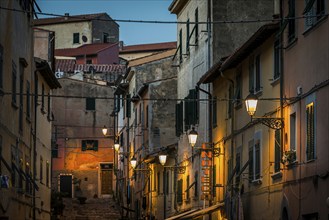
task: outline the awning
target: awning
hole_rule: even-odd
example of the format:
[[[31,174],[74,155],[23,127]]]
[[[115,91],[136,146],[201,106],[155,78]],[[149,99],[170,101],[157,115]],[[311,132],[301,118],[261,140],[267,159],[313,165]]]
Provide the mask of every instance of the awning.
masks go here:
[[[192,213],[197,211],[200,209],[195,209],[187,211],[186,211],[182,213],[176,215],[165,219],[166,220],[171,220],[180,219],[180,218]]]
[[[221,203],[214,205],[204,209],[202,209],[198,211],[193,212],[178,219],[188,219],[193,218],[200,217],[204,215],[209,214],[217,210],[222,207],[224,207],[224,203]]]

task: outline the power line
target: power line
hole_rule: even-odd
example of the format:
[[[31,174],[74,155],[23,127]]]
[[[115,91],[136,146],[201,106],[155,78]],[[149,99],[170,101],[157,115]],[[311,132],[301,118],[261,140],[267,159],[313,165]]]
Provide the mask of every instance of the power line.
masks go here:
[[[149,20],[145,20],[123,19],[110,19],[112,20],[97,18],[90,18],[79,15],[74,16],[70,15],[63,15],[51,13],[38,12],[34,12],[34,14],[39,15],[44,15],[54,17],[64,17],[72,19],[77,19],[78,21],[85,20],[87,21],[92,20],[99,21],[125,23],[134,23],[157,24],[209,24],[207,23],[214,24],[234,24],[249,23],[272,22],[278,22],[286,20],[306,19],[308,18],[319,17],[319,15],[307,15],[292,17],[277,18],[261,19],[257,19],[235,20],[231,20],[209,21],[200,21],[196,22],[192,21],[169,21]],[[12,8],[0,7],[0,9],[17,12],[26,13],[26,11],[24,10],[14,9]],[[327,13],[325,14],[321,14],[321,16],[328,16],[329,14]]]
[[[198,102],[207,101],[215,101],[215,100],[220,102],[237,101],[245,101],[245,99],[237,99],[219,98],[215,98],[211,99],[205,98],[190,99],[186,98],[137,98],[131,97],[133,98],[119,97],[119,98],[112,96],[113,97],[107,96],[87,96],[67,95],[58,95],[53,94],[49,95],[44,95],[44,97],[59,98],[66,98],[83,99],[90,98],[108,100],[113,100],[120,99],[121,101],[125,101],[130,100],[131,102],[142,101],[164,101],[162,102],[169,101],[182,101],[186,102],[193,101],[200,101]],[[11,94],[18,95],[29,96],[33,97],[36,95],[32,93],[26,94],[28,93],[17,93],[5,92],[1,94],[4,95],[13,95]],[[270,101],[280,101],[280,98],[260,98],[257,100]],[[283,98],[283,100],[293,100],[297,97],[291,97],[289,98]],[[37,94],[37,96],[42,96],[42,94]]]

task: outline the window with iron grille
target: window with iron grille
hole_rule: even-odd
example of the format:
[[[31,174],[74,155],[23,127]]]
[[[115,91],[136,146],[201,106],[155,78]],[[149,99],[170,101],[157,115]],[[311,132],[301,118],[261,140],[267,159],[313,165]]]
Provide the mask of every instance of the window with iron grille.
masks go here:
[[[308,161],[316,158],[315,155],[315,121],[314,106],[314,102],[312,102],[306,105],[306,156]]]
[[[305,8],[303,13],[306,18],[305,19],[305,28],[306,30],[314,26],[319,20],[325,16],[325,0],[305,0]]]

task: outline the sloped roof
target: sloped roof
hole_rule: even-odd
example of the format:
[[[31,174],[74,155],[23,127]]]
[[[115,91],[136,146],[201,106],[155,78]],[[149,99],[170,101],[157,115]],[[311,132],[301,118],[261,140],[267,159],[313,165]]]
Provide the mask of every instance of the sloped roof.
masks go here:
[[[133,45],[123,46],[123,48],[121,48],[119,53],[122,54],[126,53],[139,52],[157,51],[161,51],[165,50],[174,49],[177,47],[177,42],[175,41],[173,42],[154,43],[149,44],[145,44]]]
[[[90,72],[90,71],[92,67],[95,73],[100,72],[109,72],[124,73],[126,69],[125,65],[115,64],[76,64],[76,60],[56,59],[55,66],[56,66],[54,70],[68,73],[72,73],[76,71]]]
[[[115,43],[116,44],[103,43],[97,43],[95,44],[85,44],[79,47],[75,48],[56,49],[55,52],[55,56],[62,56],[73,57],[83,55],[91,55],[96,54],[104,50],[119,44]]]
[[[65,23],[75,22],[90,21],[95,19],[99,19],[102,16],[106,15],[109,16],[105,13],[98,13],[94,14],[89,14],[75,15],[63,16],[50,18],[46,18],[34,19],[33,22],[35,26],[48,25],[52,24]]]
[[[279,23],[270,23],[262,26],[239,48],[234,52],[224,61],[222,59],[218,62],[214,64],[200,80],[199,83],[209,83],[213,81],[219,75],[219,71],[217,70],[224,71],[234,67],[244,60],[247,57],[257,48],[261,46],[266,40],[276,32],[279,30]]]
[[[34,63],[35,61],[36,68],[40,73],[47,83],[51,89],[54,89],[61,88],[61,86],[50,67],[47,61],[41,59],[36,57],[34,57]]]
[[[160,52],[144,57],[139,58],[132,60],[129,61],[128,66],[131,67],[140,65],[151,62],[163,59],[169,57],[174,56],[176,49],[170,49],[172,50],[168,50]]]

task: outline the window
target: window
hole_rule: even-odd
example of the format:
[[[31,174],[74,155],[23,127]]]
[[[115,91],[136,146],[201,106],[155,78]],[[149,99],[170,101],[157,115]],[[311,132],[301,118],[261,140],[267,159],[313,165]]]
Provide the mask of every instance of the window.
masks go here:
[[[40,176],[39,174],[40,179],[40,183],[43,183],[43,159],[41,155],[40,157],[40,161],[39,168]]]
[[[48,186],[50,186],[49,182],[50,174],[50,166],[49,161],[46,161],[46,186],[50,187]]]
[[[182,101],[177,104],[176,105],[176,122],[175,126],[176,130],[176,136],[178,137],[182,134],[184,130],[183,129],[183,103]]]
[[[15,146],[13,145],[11,145],[11,182],[13,187],[16,187],[17,180],[16,169],[17,151],[17,150]]]
[[[12,104],[15,106],[17,106],[17,101],[16,103],[17,99],[16,97],[17,89],[16,85],[17,77],[17,72],[16,72],[17,70],[15,62],[13,60],[12,65]]]
[[[198,8],[196,8],[195,13],[195,44],[198,44],[198,30],[199,32],[198,28],[199,30],[198,25]]]
[[[306,16],[305,23],[305,28],[306,30],[312,27],[313,26],[324,16],[325,12],[325,0],[305,0],[305,4],[304,15]]]
[[[183,196],[182,192],[183,186],[183,181],[181,178],[179,181],[178,179],[177,186],[177,203],[180,204],[183,202]]]
[[[316,159],[315,158],[315,125],[314,102],[312,102],[306,105],[306,155],[307,161]]]
[[[24,59],[20,59],[19,66],[20,69],[18,70],[20,71],[19,76],[19,95],[19,131],[22,135],[23,131],[23,103],[24,83],[24,72],[25,66],[23,61],[20,60],[22,60],[26,61]]]
[[[262,145],[261,141],[262,133],[261,131],[257,131],[254,136],[254,139],[250,141],[249,140],[248,146],[249,144],[249,180],[251,181],[260,180],[261,178],[261,145]]]
[[[295,39],[296,35],[295,37],[296,27],[296,23],[295,19],[289,19],[288,22],[288,41],[291,42]],[[294,18],[296,13],[295,12],[295,0],[289,0],[289,18]]]
[[[0,91],[3,92],[1,91],[3,88],[3,64],[4,54],[3,47],[0,43]]]
[[[81,147],[82,145],[82,151],[92,150],[94,151],[98,151],[98,140],[82,140]]]
[[[23,181],[22,174],[20,174],[19,177],[18,187],[19,189],[23,189]],[[21,173],[23,170],[23,159],[20,157],[19,162],[19,169]],[[22,156],[22,152],[21,154],[20,156]]]
[[[186,98],[185,96],[184,105],[184,114],[185,130],[191,129],[190,128],[190,126],[198,123],[198,91],[195,89],[191,89],[190,91],[189,89],[189,94]]]
[[[86,110],[95,110],[95,98],[86,98]]]
[[[103,43],[109,43],[109,34],[104,32],[103,35]]]
[[[274,141],[275,139],[274,148],[274,153],[275,157],[274,164],[274,171],[275,173],[280,172],[281,153],[281,130],[277,130],[279,129],[275,130],[275,136]]]
[[[148,110],[149,112],[148,106],[147,104],[146,109],[146,119],[145,120],[146,128],[148,128],[148,123],[149,114]]]
[[[278,38],[274,43],[274,71],[273,80],[275,80],[279,78],[281,74],[281,56],[280,41]]]
[[[86,64],[92,64],[92,60],[91,59],[87,59],[86,62]]]
[[[249,89],[250,93],[255,93],[260,92],[261,88],[261,64],[260,55],[257,55],[255,58],[252,56],[249,61]]]
[[[190,33],[190,21],[188,18],[186,25],[186,54],[189,54],[189,41],[190,39],[189,40],[190,35],[189,37]]]
[[[234,96],[236,106],[238,106],[242,104],[242,70],[240,66],[237,70],[235,80],[236,80],[236,84],[235,97]]]
[[[212,111],[213,116],[212,114],[213,119],[212,117],[213,128],[216,128],[217,126],[217,98],[216,95],[213,99],[212,103],[213,107],[212,105],[213,113]]]
[[[234,100],[233,102],[234,98],[233,91],[233,86],[231,85],[230,84],[228,93],[229,98],[229,102],[227,102],[228,104],[228,110],[227,108],[228,114],[228,118],[231,118],[232,117],[233,109],[233,104]]]
[[[160,192],[160,183],[161,185],[160,178],[160,172],[157,172],[157,193],[159,196]]]
[[[131,116],[131,96],[129,93],[126,97],[126,117],[130,118]]]
[[[142,105],[140,102],[139,107],[139,124],[143,123],[142,122],[142,117],[143,113],[142,109]]]
[[[26,156],[25,159],[25,172],[27,177],[30,178],[31,176],[30,165],[30,161],[29,157]],[[29,194],[32,194],[32,186],[31,181],[28,181],[28,179],[25,183],[25,192]]]
[[[236,158],[235,165],[236,173],[239,173],[241,169],[241,154],[242,148],[241,146],[237,148]],[[240,176],[237,175],[235,179],[235,182],[236,184],[240,182]]]
[[[80,42],[80,40],[79,33],[73,33],[73,44],[79,44]]]
[[[29,121],[31,117],[31,100],[30,87],[30,83],[28,80],[26,83],[26,95],[27,93],[26,98],[26,116]]]
[[[45,88],[43,83],[42,82],[42,86],[41,101],[41,109],[42,113],[45,113]]]
[[[54,144],[52,148],[52,158],[58,158],[58,144]]]
[[[47,112],[47,114],[48,112],[47,117],[49,121],[52,120],[51,115],[51,97],[49,92],[48,91],[47,104],[47,110],[48,108]]]
[[[190,199],[189,187],[190,185],[190,177],[191,176],[187,175],[186,180],[186,189],[187,187],[186,194],[186,200],[189,201]]]
[[[296,151],[296,142],[297,138],[296,125],[297,120],[296,119],[296,113],[294,113],[290,115],[290,150]]]
[[[183,55],[182,48],[183,50],[182,41],[182,29],[180,29],[179,34],[179,62],[182,63],[183,59]]]

